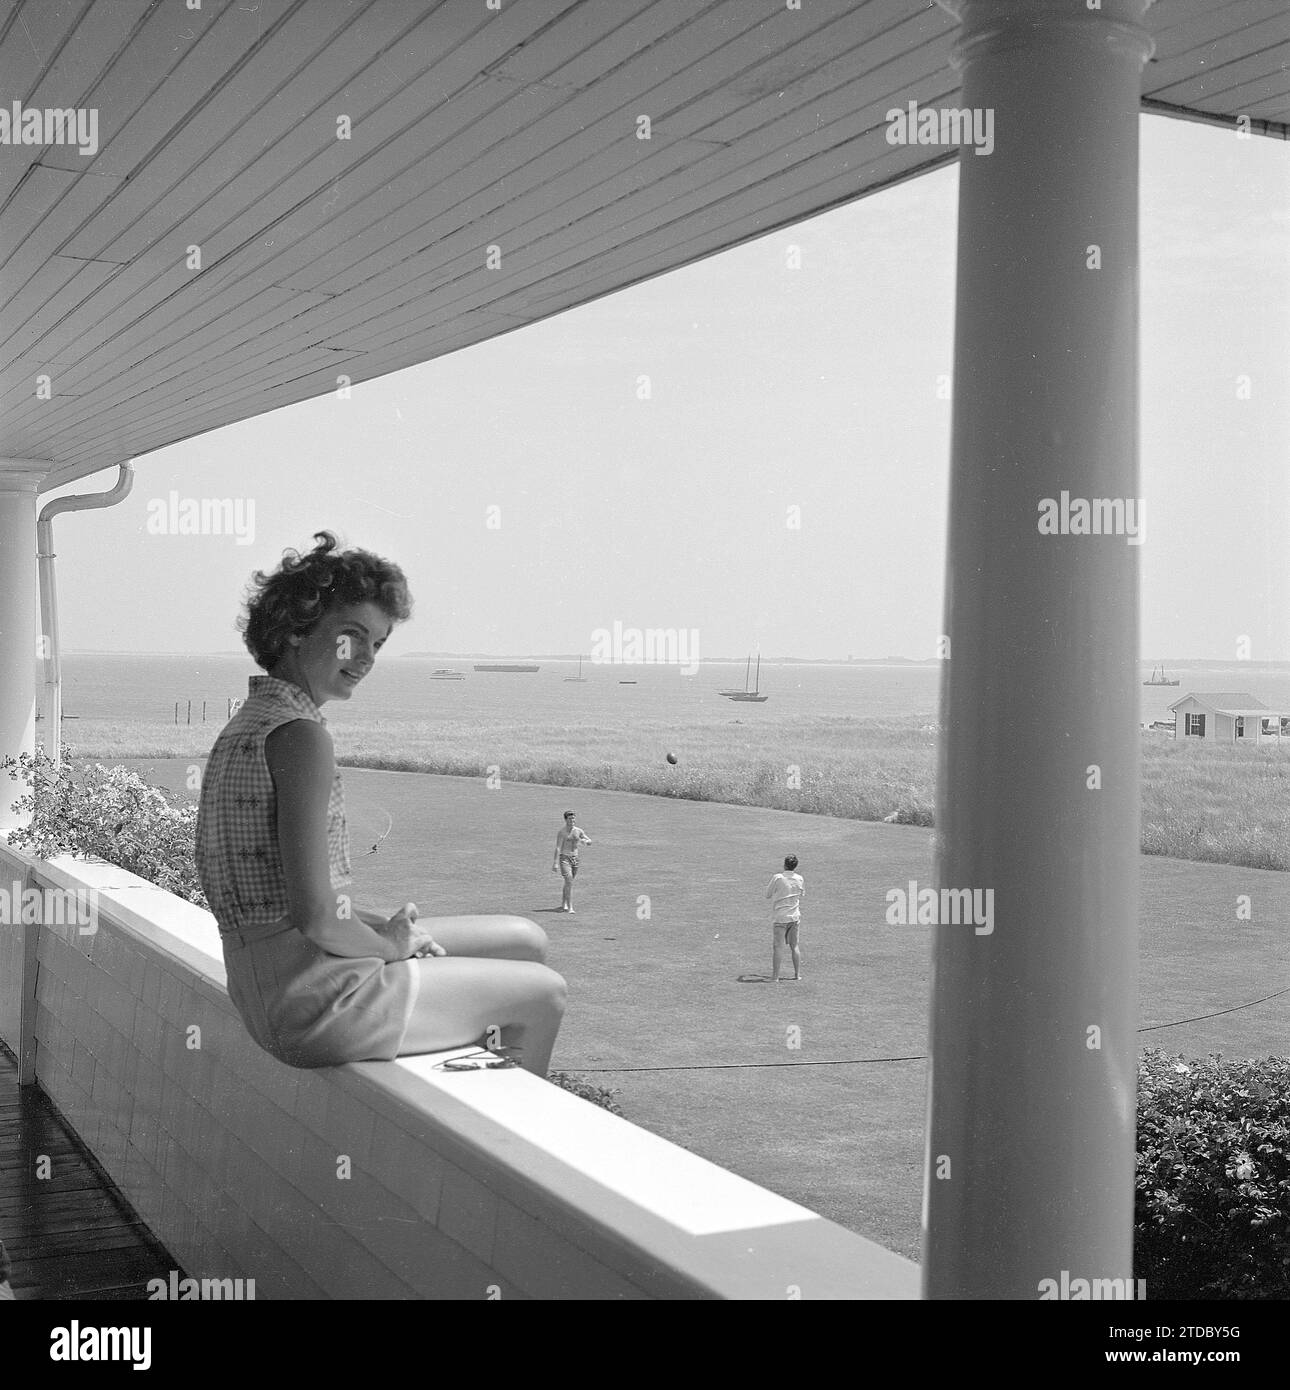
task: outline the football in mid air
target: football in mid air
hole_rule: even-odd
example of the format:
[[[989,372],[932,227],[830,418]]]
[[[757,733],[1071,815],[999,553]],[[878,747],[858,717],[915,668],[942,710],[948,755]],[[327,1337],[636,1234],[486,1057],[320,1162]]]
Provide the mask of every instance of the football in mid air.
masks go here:
[[[677,765],[678,759],[674,753],[669,752],[666,756],[666,761],[672,765]]]

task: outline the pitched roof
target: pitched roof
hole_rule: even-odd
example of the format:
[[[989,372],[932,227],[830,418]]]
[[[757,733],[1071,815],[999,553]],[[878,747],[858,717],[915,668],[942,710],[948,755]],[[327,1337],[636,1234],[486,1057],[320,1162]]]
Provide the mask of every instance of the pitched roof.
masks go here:
[[[1204,692],[1194,691],[1168,706],[1171,710],[1188,699],[1193,699],[1218,712],[1239,713],[1256,710],[1266,710],[1270,708],[1246,692]]]

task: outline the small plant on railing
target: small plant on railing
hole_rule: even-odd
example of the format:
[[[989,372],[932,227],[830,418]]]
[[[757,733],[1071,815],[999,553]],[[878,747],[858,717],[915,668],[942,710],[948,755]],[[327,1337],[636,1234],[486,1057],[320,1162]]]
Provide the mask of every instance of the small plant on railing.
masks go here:
[[[1145,1281],[1151,1299],[1290,1299],[1290,1059],[1275,1057],[1237,1061],[1212,1056],[1204,1060],[1170,1056],[1157,1049],[1145,1049],[1139,1062],[1134,1273]]]
[[[12,803],[14,810],[31,816],[28,825],[9,833],[9,844],[44,859],[68,853],[116,865],[202,908],[209,907],[199,883],[194,859],[196,805],[175,803],[165,791],[150,784],[129,769],[87,763],[75,768],[73,751],[64,744],[62,762],[56,763],[43,749],[0,760],[0,767],[12,780],[25,782],[27,790]]]
[[[547,1081],[619,1116],[624,1113],[613,1098],[621,1093],[618,1088],[605,1088],[586,1081],[575,1075],[565,1072],[548,1072]]]

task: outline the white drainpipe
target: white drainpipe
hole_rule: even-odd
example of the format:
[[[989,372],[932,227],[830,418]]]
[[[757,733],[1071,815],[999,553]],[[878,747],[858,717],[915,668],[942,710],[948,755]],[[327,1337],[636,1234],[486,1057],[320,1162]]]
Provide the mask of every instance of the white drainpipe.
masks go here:
[[[61,664],[52,529],[52,518],[59,513],[109,507],[123,500],[130,493],[134,478],[132,462],[119,464],[120,475],[115,486],[108,492],[63,497],[50,502],[40,512],[37,524],[37,550],[42,627],[42,651],[45,661],[44,743],[46,752],[57,764],[61,759]]]

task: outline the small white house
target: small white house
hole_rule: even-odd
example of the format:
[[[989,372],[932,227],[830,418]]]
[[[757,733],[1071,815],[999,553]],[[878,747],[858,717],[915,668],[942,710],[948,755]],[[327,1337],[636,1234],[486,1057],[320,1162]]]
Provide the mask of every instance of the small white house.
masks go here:
[[[1283,734],[1290,738],[1290,720],[1280,711],[1272,710],[1247,692],[1192,692],[1168,706],[1175,716],[1175,737],[1197,737],[1234,742],[1243,738],[1255,743],[1271,739],[1279,744]]]

